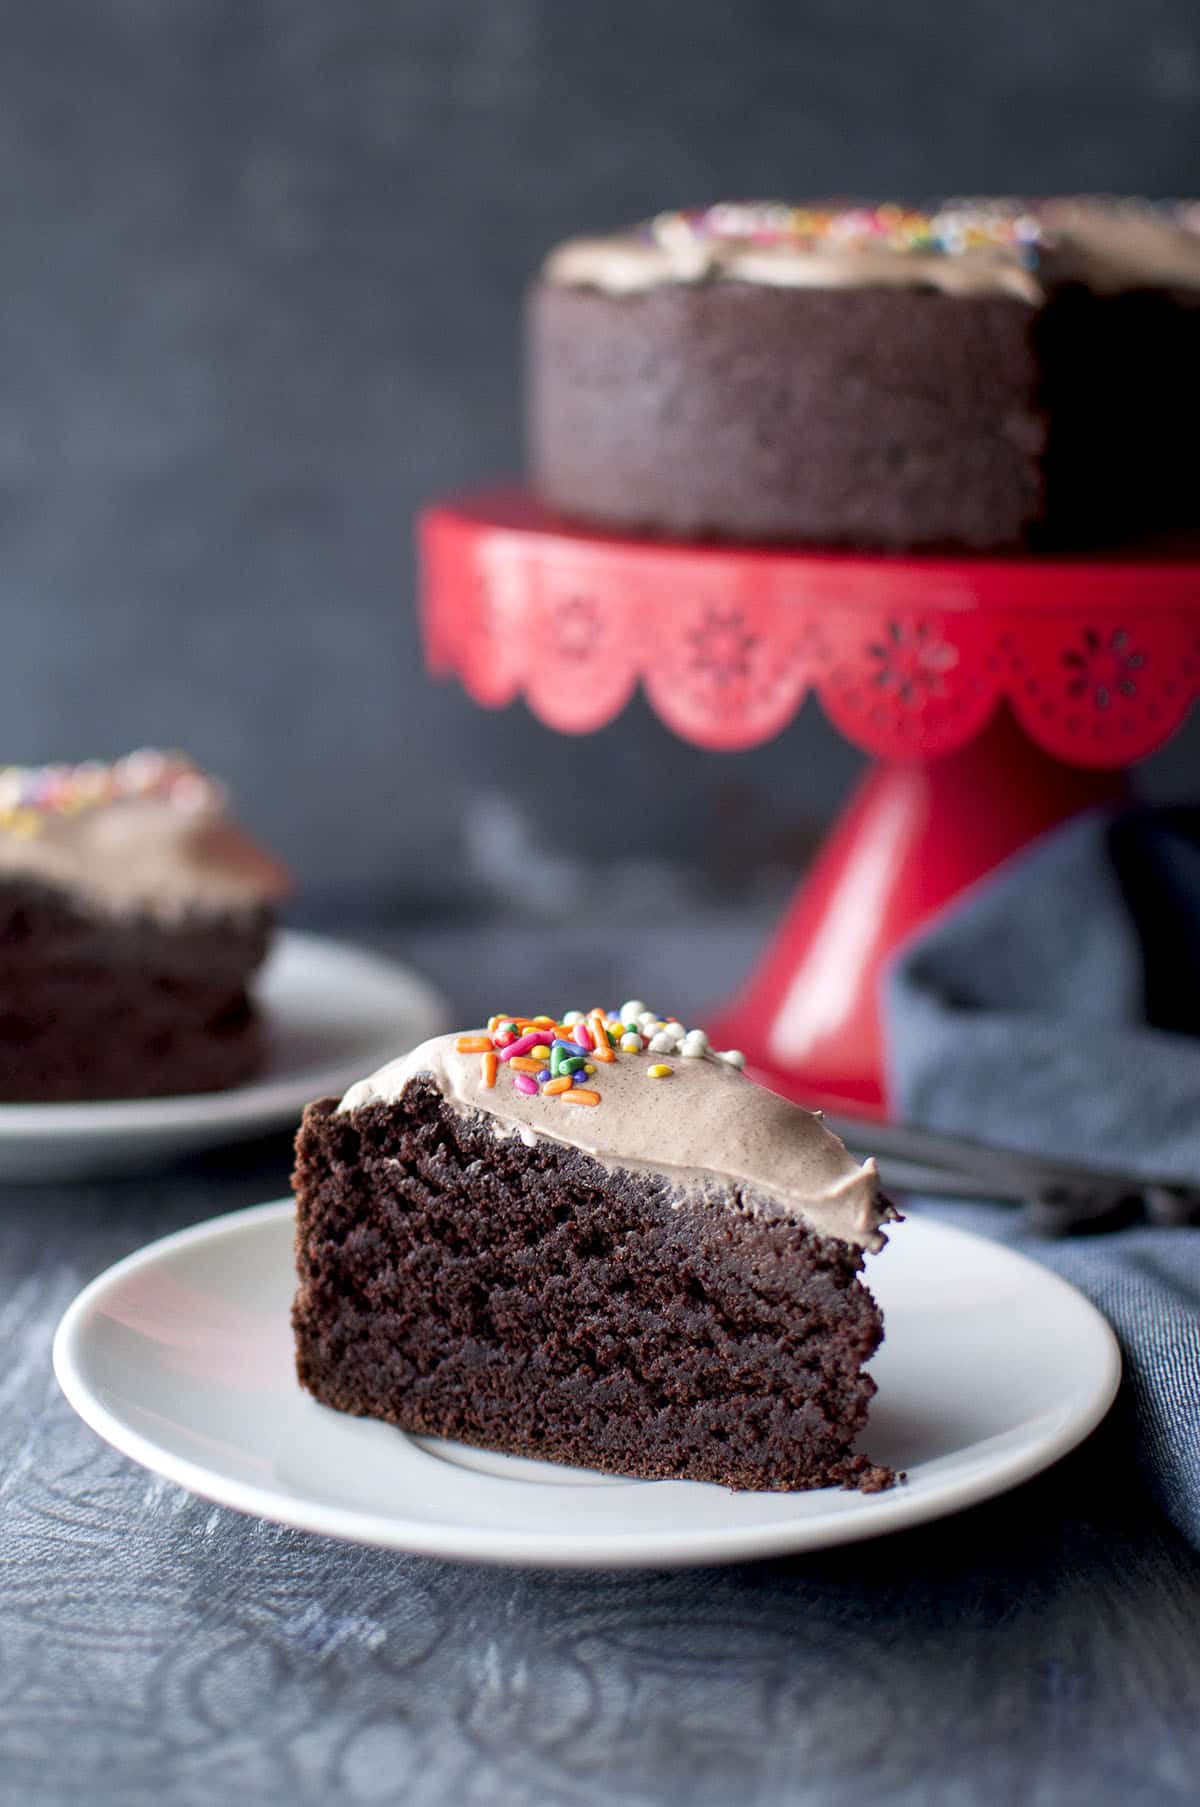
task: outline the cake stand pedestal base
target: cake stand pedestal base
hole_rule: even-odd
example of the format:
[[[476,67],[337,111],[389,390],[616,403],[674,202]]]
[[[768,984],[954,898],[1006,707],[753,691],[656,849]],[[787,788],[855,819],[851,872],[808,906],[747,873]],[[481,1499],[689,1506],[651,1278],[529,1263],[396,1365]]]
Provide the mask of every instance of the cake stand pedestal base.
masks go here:
[[[1084,808],[1120,799],[1125,789],[1122,773],[1069,766],[1040,750],[1003,708],[974,742],[932,760],[880,761],[871,768],[826,843],[743,995],[719,1014],[709,1030],[715,1045],[741,1047],[758,1075],[775,1089],[808,1104],[872,1115],[886,1115],[886,1056],[880,990],[885,964],[909,936],[960,893],[1035,838]]]

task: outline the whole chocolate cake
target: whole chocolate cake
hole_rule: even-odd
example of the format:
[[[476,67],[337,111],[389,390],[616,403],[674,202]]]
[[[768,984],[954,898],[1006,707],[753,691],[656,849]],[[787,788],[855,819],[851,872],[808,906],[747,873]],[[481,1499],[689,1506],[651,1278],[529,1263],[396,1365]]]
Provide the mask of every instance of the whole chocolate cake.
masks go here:
[[[1192,435],[1200,391],[1200,213],[1195,206],[1063,199],[1059,201],[945,203],[924,212],[892,205],[844,208],[773,203],[728,204],[663,215],[629,232],[565,242],[550,254],[529,298],[527,337],[527,430],[533,482],[544,503],[585,523],[633,532],[885,549],[1003,550],[1090,546],[1200,524]]]
[[[262,1027],[246,987],[266,952],[276,903],[288,886],[282,868],[226,819],[222,788],[181,755],[144,750],[110,764],[0,768],[0,1100],[58,1102],[203,1092],[239,1084],[258,1072],[265,1054]]]
[[[432,1039],[336,1099],[310,1105],[299,1136],[296,1174],[298,1289],[293,1312],[300,1382],[324,1404],[424,1434],[632,1476],[689,1478],[741,1489],[882,1488],[895,1478],[854,1449],[875,1385],[862,1368],[882,1339],[882,1316],[860,1278],[865,1253],[883,1247],[882,1224],[895,1214],[880,1195],[873,1162],[861,1167],[819,1119],[746,1079],[739,1054],[714,1054],[702,1033],[654,1017],[633,999],[616,1012],[490,1019],[487,1030]]]

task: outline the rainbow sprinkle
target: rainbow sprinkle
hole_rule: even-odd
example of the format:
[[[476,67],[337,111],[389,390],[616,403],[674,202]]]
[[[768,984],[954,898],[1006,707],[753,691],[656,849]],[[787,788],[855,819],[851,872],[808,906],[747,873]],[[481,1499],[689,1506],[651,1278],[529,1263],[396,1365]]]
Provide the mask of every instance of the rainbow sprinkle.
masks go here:
[[[483,1030],[464,1032],[455,1039],[457,1054],[480,1056],[480,1089],[494,1090],[505,1068],[510,1072],[513,1089],[526,1096],[536,1095],[562,1104],[593,1107],[602,1103],[602,1094],[592,1084],[604,1067],[624,1057],[659,1056],[644,1069],[650,1079],[668,1078],[677,1070],[660,1058],[668,1054],[686,1062],[703,1058],[741,1069],[746,1057],[738,1050],[714,1051],[703,1029],[687,1029],[677,1017],[658,1015],[640,1000],[631,998],[617,1010],[567,1011],[558,1019],[548,1015],[528,1016],[494,1013]]]
[[[804,251],[875,249],[952,256],[978,250],[1006,249],[1030,262],[1047,240],[1046,228],[1029,207],[1016,201],[951,201],[931,212],[891,204],[823,208],[777,202],[730,202],[660,214],[646,228],[651,239],[665,246],[687,242],[741,243],[769,248],[784,246]]]
[[[142,749],[111,763],[89,761],[74,765],[55,764],[38,767],[0,766],[0,831],[25,840],[41,833],[48,819],[73,816],[123,801],[160,800],[182,810],[193,811],[208,807],[221,798],[220,787],[182,754]]]

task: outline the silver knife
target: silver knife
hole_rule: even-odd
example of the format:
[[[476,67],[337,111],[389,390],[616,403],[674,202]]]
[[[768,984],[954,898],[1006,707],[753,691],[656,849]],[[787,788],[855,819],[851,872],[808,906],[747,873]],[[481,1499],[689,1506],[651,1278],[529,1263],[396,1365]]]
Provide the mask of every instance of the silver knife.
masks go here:
[[[1048,1158],[903,1125],[838,1114],[825,1117],[829,1126],[859,1156],[876,1155],[884,1191],[983,1200],[1011,1201],[1024,1205],[1030,1222],[1043,1231],[1058,1233],[1120,1221],[1139,1215],[1156,1226],[1200,1222],[1200,1187]]]

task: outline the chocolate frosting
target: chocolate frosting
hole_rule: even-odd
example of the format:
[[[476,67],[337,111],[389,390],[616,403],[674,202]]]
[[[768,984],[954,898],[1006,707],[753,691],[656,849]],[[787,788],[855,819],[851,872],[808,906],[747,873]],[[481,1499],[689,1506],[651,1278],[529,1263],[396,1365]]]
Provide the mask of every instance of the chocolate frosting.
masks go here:
[[[195,912],[220,913],[250,911],[280,899],[291,888],[285,869],[226,818],[224,787],[181,757],[146,750],[110,765],[0,769],[0,878],[23,878],[69,893],[76,902],[105,916],[146,913],[168,923]]]
[[[1057,246],[1060,275],[1078,280],[1098,293],[1118,293],[1134,288],[1200,288],[1200,203],[1177,203],[1155,207],[1144,203],[1081,197],[1044,202],[1039,211]]]
[[[777,203],[722,203],[700,211],[663,214],[640,226],[606,236],[573,238],[551,250],[541,274],[550,285],[595,287],[614,294],[634,293],[665,285],[727,280],[767,286],[821,289],[882,286],[931,287],[952,294],[1008,295],[1036,304],[1051,280],[1074,279],[1105,293],[1147,287],[1200,287],[1200,218],[1195,204],[1077,198],[1029,202],[982,200],[945,203],[918,214],[892,206],[831,210]]]
[[[374,1103],[394,1103],[416,1077],[429,1077],[455,1109],[491,1116],[499,1136],[518,1136],[531,1145],[540,1137],[576,1148],[612,1169],[660,1173],[692,1195],[738,1193],[749,1208],[784,1210],[823,1234],[875,1251],[884,1245],[880,1226],[895,1214],[880,1194],[874,1161],[860,1165],[818,1117],[758,1085],[719,1058],[677,1059],[669,1079],[650,1079],[647,1057],[618,1058],[587,1081],[602,1097],[598,1107],[566,1106],[560,1099],[517,1091],[503,1067],[493,1089],[482,1084],[479,1055],[456,1052],[456,1034],[432,1038],[349,1089],[338,1108],[345,1114]]]

